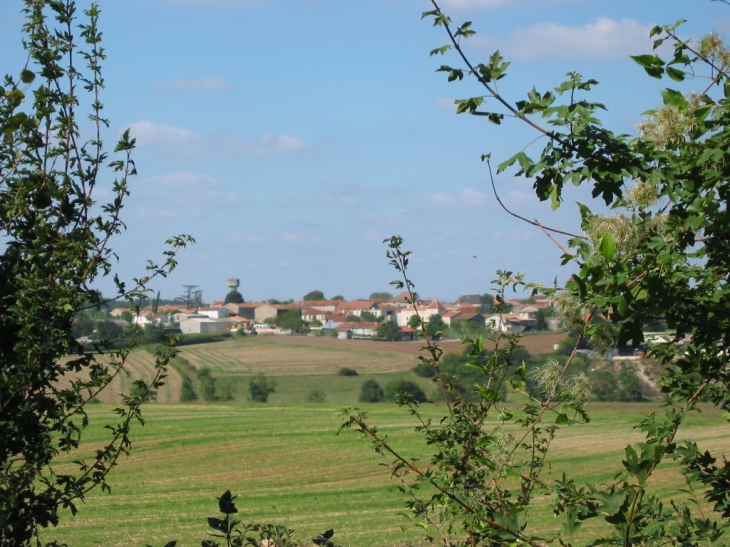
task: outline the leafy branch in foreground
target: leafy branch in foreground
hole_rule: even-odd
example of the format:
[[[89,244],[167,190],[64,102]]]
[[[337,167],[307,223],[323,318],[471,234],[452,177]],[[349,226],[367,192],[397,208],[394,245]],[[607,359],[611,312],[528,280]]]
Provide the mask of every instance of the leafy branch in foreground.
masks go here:
[[[76,5],[71,1],[25,0],[24,46],[29,59],[17,76],[6,75],[0,87],[0,229],[4,246],[0,261],[0,478],[0,547],[27,545],[38,538],[38,528],[57,524],[61,507],[76,512],[76,506],[94,486],[108,491],[107,475],[131,446],[130,428],[135,421],[143,422],[140,406],[163,383],[168,362],[174,354],[172,337],[155,354],[155,371],[151,382],[135,381],[134,393],[124,396],[114,424],[107,425],[110,438],[88,461],[76,461],[76,472],[54,468],[55,456],[78,449],[88,420],[84,407],[120,374],[126,374],[125,365],[130,348],[111,351],[105,341],[95,342],[92,348],[85,348],[73,337],[72,326],[76,312],[101,305],[103,298],[92,286],[100,277],[111,275],[115,256],[110,247],[111,239],[125,229],[120,215],[128,190],[129,179],[137,173],[131,155],[135,143],[126,131],[114,148],[118,159],[110,160],[101,138],[108,125],[99,96],[104,85],[101,69],[105,56],[98,27],[99,9],[94,3],[85,12],[85,22],[77,26]],[[133,280],[129,288],[115,276],[118,298],[137,300],[146,295],[148,282],[175,269],[177,252],[194,240],[186,235],[171,238],[162,264],[149,263],[145,276]],[[97,204],[98,186],[109,169],[113,177],[110,202]],[[88,115],[90,139],[81,139],[81,112]],[[132,345],[140,332],[132,332]]]
[[[235,515],[239,512],[233,501],[238,497],[232,495],[230,491],[226,491],[218,500],[219,510],[223,518],[210,517],[207,519],[208,525],[213,531],[209,532],[209,536],[223,540],[226,547],[300,547],[305,545],[295,537],[293,530],[281,525],[254,523],[247,523],[237,520]],[[312,539],[312,543],[319,547],[340,547],[332,541],[334,530],[330,529]],[[208,539],[201,542],[202,547],[219,547],[220,543],[216,540]],[[177,546],[177,541],[166,543],[165,547],[173,547]]]
[[[612,209],[610,214],[595,214],[587,205],[579,204],[581,233],[571,234],[507,211],[544,231],[563,253],[563,263],[576,262],[580,269],[561,288],[527,287],[547,295],[567,330],[580,334],[566,365],[549,362],[530,376],[543,393],[518,412],[498,406],[495,387],[508,380],[514,390],[523,391],[526,373],[510,360],[511,340],[484,363],[483,339],[467,340],[473,367],[481,368],[491,381],[475,387],[481,400],[471,406],[455,396],[448,415],[436,425],[425,419],[415,404],[406,400],[428,445],[435,449],[429,462],[421,463],[399,453],[357,409],[346,410],[343,427],[353,427],[372,440],[375,450],[392,458],[391,469],[408,495],[410,511],[429,539],[447,545],[559,544],[564,545],[725,545],[730,521],[730,463],[689,441],[676,442],[684,419],[702,401],[720,408],[730,419],[730,315],[730,253],[729,165],[727,152],[730,141],[730,49],[714,34],[695,42],[678,37],[679,24],[651,29],[656,48],[665,42],[673,46],[669,60],[652,53],[632,58],[653,78],[669,77],[677,89],[667,88],[661,94],[662,103],[637,125],[638,136],[618,135],[603,127],[596,114],[606,106],[582,98],[599,83],[573,72],[552,91],[529,90],[525,99],[513,100],[499,93],[495,82],[508,76],[509,63],[496,51],[486,63],[471,63],[460,43],[475,34],[469,21],[457,27],[432,0],[435,9],[423,14],[446,31],[450,43],[431,52],[442,56],[454,51],[465,68],[441,65],[450,82],[472,76],[486,90],[484,95],[456,101],[457,112],[483,116],[498,125],[510,117],[531,127],[544,145],[535,160],[524,149],[498,166],[498,173],[516,167],[516,175],[532,178],[537,197],[559,208],[565,183],[590,184],[594,198],[601,197]],[[645,327],[665,322],[673,333],[670,341],[649,346],[649,354],[665,366],[660,385],[668,400],[661,413],[651,413],[636,426],[645,435],[642,442],[627,446],[612,481],[578,485],[567,469],[558,471],[560,480],[546,480],[540,474],[557,427],[589,421],[584,406],[591,386],[584,376],[571,374],[571,363],[581,339],[603,351],[626,343],[643,344]],[[651,494],[658,467],[671,465],[685,477],[687,487],[669,501]],[[534,516],[546,506],[533,501],[548,496],[552,513],[561,520],[561,531],[548,533],[534,526]],[[407,252],[388,255],[398,271],[405,271]],[[694,93],[681,86],[703,79],[704,92]],[[436,374],[443,391],[450,396],[448,379]],[[499,278],[499,287],[513,281],[508,273]],[[399,247],[403,240],[394,237],[390,244]],[[492,103],[498,111],[481,110]],[[490,155],[484,154],[491,172]],[[433,361],[441,356],[429,351]]]

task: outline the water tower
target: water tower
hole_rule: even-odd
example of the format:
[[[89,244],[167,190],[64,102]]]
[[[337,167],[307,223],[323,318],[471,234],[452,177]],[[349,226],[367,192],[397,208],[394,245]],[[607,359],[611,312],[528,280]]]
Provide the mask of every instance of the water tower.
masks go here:
[[[240,283],[238,278],[230,278],[227,280],[227,284],[229,291],[237,291],[237,287],[238,288]]]

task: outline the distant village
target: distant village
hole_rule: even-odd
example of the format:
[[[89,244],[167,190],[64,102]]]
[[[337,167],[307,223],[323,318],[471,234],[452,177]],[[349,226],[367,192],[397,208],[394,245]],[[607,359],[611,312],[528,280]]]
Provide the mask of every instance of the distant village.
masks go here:
[[[540,310],[544,316],[542,329],[560,330],[560,321],[545,314],[549,305],[546,296],[536,295],[527,300],[508,300],[505,313],[493,313],[493,300],[477,294],[464,295],[451,302],[432,300],[410,302],[411,295],[405,291],[393,297],[350,301],[340,299],[322,300],[304,300],[280,304],[268,302],[245,302],[238,290],[239,280],[231,277],[228,281],[228,292],[225,300],[214,301],[209,305],[185,309],[179,304],[151,305],[141,309],[131,320],[139,326],[154,324],[186,334],[241,332],[249,334],[289,334],[293,331],[282,318],[287,316],[296,318],[307,331],[317,334],[335,336],[339,338],[377,338],[378,330],[386,321],[399,326],[399,339],[412,340],[417,339],[417,331],[414,327],[414,316],[418,315],[424,324],[438,316],[448,328],[460,322],[475,327],[481,327],[503,332],[520,332],[533,329]],[[131,310],[126,308],[116,308],[110,312],[114,318],[129,317]]]

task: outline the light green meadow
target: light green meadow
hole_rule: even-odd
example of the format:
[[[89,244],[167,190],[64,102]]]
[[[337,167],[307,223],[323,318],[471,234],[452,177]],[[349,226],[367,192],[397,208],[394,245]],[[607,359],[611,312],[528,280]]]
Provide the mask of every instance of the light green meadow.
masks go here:
[[[93,492],[74,518],[64,512],[59,528],[42,532],[42,541],[56,539],[71,546],[161,546],[174,539],[182,546],[198,545],[207,537],[206,517],[217,515],[216,497],[228,489],[240,497],[237,502],[242,520],[283,524],[295,529],[301,538],[308,538],[334,527],[339,544],[347,546],[403,545],[420,541],[420,535],[399,515],[405,501],[379,455],[373,453],[367,442],[350,430],[336,436],[338,424],[333,404],[314,405],[151,405],[146,411],[147,425],[134,428],[135,445],[131,456],[122,460],[111,476],[112,493]],[[565,470],[580,480],[607,481],[620,469],[624,445],[641,439],[631,428],[654,404],[591,404],[592,423],[559,430],[543,479],[557,478]],[[371,419],[407,456],[427,457],[429,448],[420,443],[407,411],[390,404],[369,405]],[[715,411],[692,415],[677,439],[692,438],[703,448],[720,451],[729,449],[730,425],[722,421]],[[87,456],[105,439],[102,425],[114,407],[95,404],[91,410],[92,425],[80,450]],[[675,472],[661,467],[655,475],[656,492],[665,497],[676,494],[683,484]],[[537,499],[530,519],[543,531],[555,530],[560,525],[551,515],[545,499]],[[439,417],[445,408],[428,404],[423,409],[428,416]]]

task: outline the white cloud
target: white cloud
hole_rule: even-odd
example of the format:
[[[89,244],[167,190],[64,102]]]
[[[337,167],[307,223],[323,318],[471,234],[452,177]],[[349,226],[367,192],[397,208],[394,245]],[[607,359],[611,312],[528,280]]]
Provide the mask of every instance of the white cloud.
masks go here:
[[[500,49],[506,57],[529,61],[551,58],[585,58],[594,59],[625,58],[629,55],[641,54],[651,50],[652,45],[649,36],[651,27],[632,19],[613,20],[602,16],[597,19],[595,23],[590,23],[577,27],[573,27],[550,22],[540,23],[519,29],[506,39],[499,39],[492,37],[476,36],[476,42],[489,49]]]
[[[395,225],[407,223],[411,211],[406,210],[398,210],[387,213],[367,213],[360,215],[360,219],[380,225]]]
[[[214,178],[206,174],[185,170],[172,172],[159,176],[155,176],[141,177],[139,180],[144,183],[148,183],[157,184],[168,187],[187,187],[210,186],[218,185],[218,181]]]
[[[262,0],[160,0],[166,3],[215,8],[231,8],[254,5],[259,5],[263,3]]]
[[[203,78],[201,79],[189,79],[167,80],[160,80],[155,83],[155,87],[164,91],[222,91],[235,89],[234,85],[221,78]]]
[[[484,205],[487,201],[487,196],[479,191],[468,188],[460,191],[456,194],[436,193],[432,193],[416,196],[411,200],[411,204],[418,207],[437,208],[472,207]]]
[[[436,106],[438,109],[447,110],[455,113],[457,107],[454,102],[454,99],[445,97],[440,97],[436,102]]]
[[[318,193],[317,197],[320,201],[326,204],[347,207],[351,207],[357,205],[357,201],[349,196],[327,194],[323,193]]]
[[[186,145],[191,143],[199,138],[199,134],[185,128],[172,126],[165,124],[156,124],[155,123],[145,120],[131,124],[129,129],[132,137],[136,139],[138,146],[153,146],[166,145],[164,146]]]
[[[143,120],[131,124],[130,129],[131,136],[137,140],[137,145],[141,147],[155,147],[173,155],[219,157],[227,157],[248,154],[264,156],[274,153],[279,153],[305,150],[310,146],[299,138],[288,135],[274,135],[270,133],[264,133],[257,142],[250,141],[237,134],[208,134],[204,135],[186,128],[164,124],[156,124],[147,120]]]
[[[275,136],[269,133],[264,133],[261,139],[261,144],[251,146],[251,151],[258,154],[265,154],[274,151],[295,151],[307,148],[306,143],[299,138],[286,135]],[[240,142],[246,146],[250,146],[249,144],[244,141]]]
[[[256,244],[260,243],[264,243],[268,241],[268,239],[264,237],[254,235],[242,234],[238,233],[234,233],[228,235],[226,239],[228,243],[232,244],[247,243]]]
[[[309,241],[318,242],[319,238],[315,236],[300,232],[285,232],[280,234],[280,236],[285,242],[292,243],[301,243]]]

